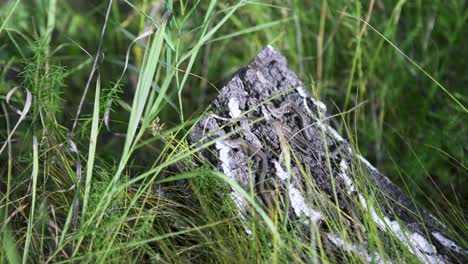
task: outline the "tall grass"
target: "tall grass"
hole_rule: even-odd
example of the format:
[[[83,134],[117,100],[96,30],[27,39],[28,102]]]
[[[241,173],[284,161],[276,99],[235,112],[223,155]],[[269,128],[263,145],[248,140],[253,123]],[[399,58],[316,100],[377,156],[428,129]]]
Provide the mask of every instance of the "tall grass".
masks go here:
[[[194,124],[199,121],[222,85],[266,45],[271,44],[281,51],[312,93],[328,105],[329,113],[337,116],[335,125],[354,147],[394,181],[417,202],[432,211],[450,230],[450,237],[466,247],[466,141],[467,104],[465,48],[468,14],[463,1],[425,3],[421,1],[319,1],[294,0],[282,1],[135,1],[9,1],[0,5],[0,98],[4,105],[0,121],[0,262],[267,262],[366,262],[360,254],[332,251],[316,225],[305,231],[299,223],[290,222],[286,215],[265,213],[250,190],[244,190],[198,155],[198,150],[212,146],[215,140],[199,147],[190,145],[187,138]],[[326,224],[346,243],[368,240],[366,251],[376,260],[376,252],[382,258],[412,263],[419,261],[396,236],[381,234],[367,209],[360,205],[356,216],[347,216],[332,198],[314,201],[327,218]],[[379,210],[378,188],[370,188],[365,170],[356,170],[352,176],[368,204]],[[249,211],[241,216],[229,194],[231,188],[239,191],[250,203]],[[316,197],[327,197],[317,186],[307,167],[302,167],[302,176],[308,183],[304,191],[317,193]],[[296,154],[287,150],[289,163],[295,163]],[[353,223],[359,231],[349,228],[349,219],[362,219]]]

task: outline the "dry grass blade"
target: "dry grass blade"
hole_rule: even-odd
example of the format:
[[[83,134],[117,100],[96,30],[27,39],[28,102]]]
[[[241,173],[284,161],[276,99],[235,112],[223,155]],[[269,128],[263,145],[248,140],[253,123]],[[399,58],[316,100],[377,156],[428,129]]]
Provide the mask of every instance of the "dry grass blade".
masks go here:
[[[26,117],[28,112],[29,112],[32,102],[33,98],[31,92],[26,88],[21,87],[17,86],[19,87],[15,87],[7,93],[6,98],[6,102],[13,111],[19,115],[20,115],[20,117],[17,122],[13,128],[9,133],[5,142],[1,148],[0,151],[0,155],[4,150],[5,148],[9,143],[13,135],[21,123]],[[23,88],[26,92],[26,96],[24,108],[21,110],[19,110],[12,106],[10,103],[11,96],[20,88]]]
[[[107,26],[107,24],[109,17],[112,5],[113,0],[109,0],[109,2],[105,17],[105,20],[101,31],[101,35],[100,39],[94,60],[90,75],[89,76],[79,104],[71,130],[69,134],[70,138],[72,136],[76,128],[81,111],[82,107],[88,91],[90,85],[94,77],[96,70],[98,70],[98,62],[100,58],[101,54],[102,44]]]

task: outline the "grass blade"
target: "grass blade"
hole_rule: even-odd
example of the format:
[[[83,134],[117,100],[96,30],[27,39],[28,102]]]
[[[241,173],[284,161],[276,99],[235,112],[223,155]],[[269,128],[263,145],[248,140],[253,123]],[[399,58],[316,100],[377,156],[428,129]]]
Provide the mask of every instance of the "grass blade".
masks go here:
[[[94,105],[93,112],[91,128],[91,133],[89,147],[88,158],[85,183],[85,189],[83,201],[82,216],[82,223],[86,216],[87,208],[91,187],[91,183],[94,165],[95,158],[96,154],[97,138],[99,131],[98,126],[99,122],[100,98],[100,88],[101,86],[100,75],[98,74],[96,86]]]
[[[10,10],[7,16],[3,22],[2,23],[0,27],[0,33],[2,32],[5,26],[12,15],[17,7],[20,1],[21,0],[17,0],[14,5]]]
[[[23,255],[22,264],[27,263],[28,254],[31,241],[33,234],[34,217],[36,200],[36,190],[37,182],[39,167],[38,148],[38,144],[37,137],[33,135],[33,166],[32,173],[31,178],[32,176],[32,184],[31,188],[32,190],[32,194],[30,212],[28,220],[28,225],[27,229],[25,245]]]

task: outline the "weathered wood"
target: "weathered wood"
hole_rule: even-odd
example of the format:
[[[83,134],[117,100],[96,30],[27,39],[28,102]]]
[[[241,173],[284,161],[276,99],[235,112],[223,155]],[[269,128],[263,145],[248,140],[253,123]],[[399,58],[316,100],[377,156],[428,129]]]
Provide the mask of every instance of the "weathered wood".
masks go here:
[[[249,190],[252,185],[258,197],[257,202],[264,205],[265,210],[289,208],[290,218],[300,220],[307,231],[309,225],[320,226],[326,217],[327,206],[332,208],[335,203],[343,212],[356,219],[347,222],[357,233],[361,221],[359,211],[368,213],[383,235],[393,235],[400,239],[407,250],[424,262],[432,263],[455,262],[464,262],[467,251],[446,237],[446,228],[436,219],[424,210],[416,206],[411,199],[360,155],[328,123],[329,119],[326,115],[326,106],[308,94],[295,74],[287,68],[286,59],[268,45],[257,56],[251,64],[239,71],[227,85],[222,88],[205,119],[199,122],[191,135],[193,140],[201,144],[217,138],[216,145],[200,153],[215,164],[219,170],[239,183],[245,190]],[[328,226],[323,234],[330,243],[343,251],[352,251],[369,261],[373,258],[367,250],[365,240],[358,244],[348,245]],[[233,189],[232,196],[241,210],[245,211],[247,204],[244,198]],[[369,186],[356,186],[358,182],[353,179],[356,175],[365,175]],[[372,194],[379,203],[370,205],[364,195]],[[380,262],[378,254],[373,256]],[[366,182],[361,179],[359,183]]]

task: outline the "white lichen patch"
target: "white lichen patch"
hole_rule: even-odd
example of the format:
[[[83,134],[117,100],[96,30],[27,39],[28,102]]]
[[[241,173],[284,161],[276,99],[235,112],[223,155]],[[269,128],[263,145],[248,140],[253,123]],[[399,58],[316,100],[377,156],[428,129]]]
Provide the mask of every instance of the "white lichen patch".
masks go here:
[[[319,107],[320,110],[324,113],[326,113],[327,109],[326,105],[322,102],[314,98],[315,97],[310,97],[310,98],[315,105]]]
[[[332,135],[334,139],[339,141],[341,142],[345,140],[338,134],[338,133],[335,129],[330,126],[326,125],[326,126],[328,130]]]
[[[297,89],[297,90],[301,97],[306,98],[308,98],[308,95],[303,87],[299,86]]]
[[[229,177],[233,179],[234,175],[231,169],[230,164],[230,157],[229,153],[231,149],[226,143],[225,145],[222,139],[216,142],[215,146],[219,153],[219,158],[221,162],[222,169],[224,174]],[[232,190],[230,195],[232,200],[241,211],[245,211],[246,207],[246,200],[237,190]],[[245,230],[248,235],[252,235],[253,233],[247,225],[243,225]],[[245,218],[243,214],[239,212],[239,215],[242,221],[245,222]]]
[[[352,155],[357,157],[365,166],[375,172],[376,171],[378,171],[374,166],[369,163],[364,157],[358,154],[355,154],[352,149],[348,146],[347,148],[346,146],[347,151]],[[438,220],[434,218],[434,219],[438,221]]]
[[[245,205],[246,201],[245,199],[238,191],[234,190],[231,193],[231,198],[232,200],[237,206],[241,211],[241,212],[239,212],[239,216],[242,222],[246,223],[246,219],[244,215],[245,214],[240,213],[243,212],[245,212]],[[246,224],[244,225],[243,226],[245,231],[250,237],[253,233],[252,231]]]
[[[232,118],[238,118],[242,113],[241,109],[240,111],[239,103],[238,99],[233,97],[234,98],[230,98],[228,104],[229,111]]]
[[[316,122],[314,123],[316,124],[324,131],[328,131],[331,135],[334,140],[341,142],[345,141],[344,140],[338,133],[335,129],[330,126],[327,125],[323,123],[323,121],[318,118],[314,118]]]
[[[297,90],[299,94],[303,99],[304,108],[305,108],[308,113],[312,116],[315,116],[309,107],[307,100],[309,97],[304,88],[300,86],[300,87],[297,88]]]
[[[244,208],[245,199],[238,191],[234,190],[231,193],[231,198],[236,205],[240,208]]]
[[[437,253],[436,248],[431,244],[421,235],[417,233],[412,233],[410,237],[412,244],[416,245],[416,246],[421,252],[431,256]]]
[[[313,117],[316,122],[315,124],[316,124],[324,131],[326,131],[330,133],[333,138],[334,139],[340,142],[343,142],[344,140],[338,133],[335,129],[330,126],[323,123],[323,121],[316,117],[316,115],[311,111],[307,102],[307,95],[301,86],[298,89],[299,94],[303,97],[304,101],[304,106],[308,113]],[[323,106],[325,110],[323,111],[326,111],[326,106],[324,105]],[[320,105],[318,107],[322,108]],[[321,103],[322,104],[320,101],[316,101]]]
[[[298,188],[292,184],[288,182],[287,185],[287,192],[289,196],[290,202],[295,214],[299,218],[304,216],[308,219],[303,223],[308,224],[312,223],[314,224],[323,219],[323,215],[319,211],[311,209],[306,202],[304,197]],[[290,177],[288,173],[284,170],[278,161],[274,160],[273,162],[276,170],[276,174],[279,179],[286,182]]]
[[[298,217],[306,216],[309,219],[304,223],[306,224],[313,223],[317,223],[318,221],[323,219],[323,218],[322,214],[318,211],[316,210],[310,209],[305,200],[299,189],[298,189],[292,185],[290,185],[288,189],[289,197],[292,206],[295,213]]]
[[[459,247],[451,240],[447,238],[440,233],[439,232],[435,232],[431,234],[443,245],[448,248],[449,248],[454,251],[461,254],[467,254],[468,252],[465,250],[463,250]]]
[[[255,146],[259,148],[262,146],[262,145],[260,141],[255,135],[255,134],[250,131],[250,127],[247,121],[245,120],[244,120],[239,123],[241,123],[241,127],[243,131],[245,139],[250,142]],[[239,105],[239,101],[237,98],[233,97],[229,99],[228,103],[229,113],[232,118],[237,118],[241,117],[242,113],[242,112]]]
[[[315,105],[322,111],[320,112],[326,113],[327,109],[326,105],[322,102],[318,100],[313,97],[309,97],[309,96],[303,87],[301,87],[301,86],[297,88],[297,90],[301,97],[305,99],[305,104],[306,108],[310,108],[309,107],[307,103],[307,99],[310,98]],[[310,109],[309,110],[310,112]]]
[[[230,147],[221,140],[220,140],[216,142],[215,146],[216,148],[219,152],[219,160],[220,158],[222,168],[225,175],[231,178],[233,178],[233,174],[230,167],[230,157],[229,153],[231,149],[231,147]]]
[[[261,83],[268,83],[268,82],[260,71],[257,71],[256,74],[258,78]]]
[[[377,169],[373,166],[364,158],[360,155],[357,155],[357,156],[362,163],[363,163],[369,168],[373,171],[377,171]]]
[[[373,262],[378,263],[392,263],[389,261],[383,261],[383,260],[379,254],[377,253],[376,252],[374,256],[369,255],[365,250],[361,249],[356,245],[354,245],[348,242],[343,241],[342,239],[329,233],[327,233],[327,237],[329,240],[331,242],[336,246],[342,249],[343,251],[348,252],[352,252],[364,258],[369,262],[375,261]]]
[[[271,115],[270,115],[269,111],[262,110],[263,115],[266,121],[271,121],[272,119]],[[262,107],[263,109],[263,106]]]
[[[355,191],[355,187],[353,182],[347,173],[348,166],[345,160],[343,158],[340,163],[340,173],[338,173],[338,177],[339,175],[343,180],[348,189],[347,192],[349,194],[353,193]]]
[[[275,167],[276,171],[276,176],[283,181],[286,181],[289,177],[288,173],[284,170],[278,161],[274,160],[273,159],[273,163]]]

